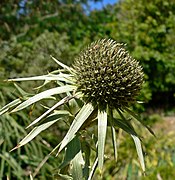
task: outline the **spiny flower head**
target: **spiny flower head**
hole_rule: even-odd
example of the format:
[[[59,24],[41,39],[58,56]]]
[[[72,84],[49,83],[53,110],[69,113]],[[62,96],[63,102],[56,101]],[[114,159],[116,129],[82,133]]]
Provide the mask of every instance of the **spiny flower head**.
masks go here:
[[[73,66],[75,70],[75,74],[76,82],[79,91],[80,91],[84,94],[84,98],[93,104],[97,104],[102,107],[106,108],[106,104],[113,108],[122,107],[134,103],[136,98],[140,91],[143,80],[143,76],[142,67],[140,66],[138,61],[131,57],[124,47],[124,44],[118,43],[116,41],[109,39],[102,39],[92,43],[79,54],[76,58]]]

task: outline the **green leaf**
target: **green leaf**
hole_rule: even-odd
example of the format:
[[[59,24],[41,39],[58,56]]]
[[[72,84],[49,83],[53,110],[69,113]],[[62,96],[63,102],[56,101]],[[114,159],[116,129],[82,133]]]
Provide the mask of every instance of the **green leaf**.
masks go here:
[[[52,56],[50,57],[59,65],[63,68],[69,70],[67,71],[71,71],[71,68],[66,65],[62,63]]]
[[[33,180],[33,178],[31,174],[30,175],[30,180]]]
[[[43,118],[49,114],[51,112],[58,107],[64,104],[69,101],[69,100],[73,98],[73,96],[71,97],[68,96],[66,97],[61,100],[48,110],[35,120],[28,126],[25,128],[28,128],[37,123]]]
[[[80,180],[84,179],[83,178],[83,171],[82,166],[83,168],[84,162],[83,157],[81,151],[79,151],[79,152],[75,157],[72,162],[73,167],[72,172],[73,179]]]
[[[18,145],[11,150],[12,151],[26,144],[36,137],[37,135],[49,127],[60,119],[60,118],[53,121],[49,122],[48,122],[39,126],[34,128],[25,138],[20,141]]]
[[[4,114],[5,112],[9,111],[9,109],[21,103],[22,102],[21,99],[20,100],[19,98],[15,100],[6,105],[1,109],[0,110],[0,115]]]
[[[145,127],[147,128],[150,133],[154,136],[156,136],[152,129],[146,125],[144,123],[140,118],[139,116],[129,109],[125,107],[123,108],[132,116],[137,120]]]
[[[70,127],[66,135],[63,140],[62,139],[61,145],[57,154],[57,156],[59,152],[73,139],[75,135],[82,125],[90,115],[93,112],[94,108],[91,103],[87,103],[89,104],[85,104],[75,118]]]
[[[11,111],[14,112],[15,112],[23,109],[38,101],[42,99],[47,98],[53,95],[58,94],[64,93],[69,91],[73,91],[75,88],[75,86],[67,85],[66,86],[58,87],[50,89],[35,95],[35,96],[32,97],[22,103],[13,110]]]
[[[54,175],[54,176],[56,179],[67,180],[72,180],[74,179],[70,176],[62,174],[56,174],[58,175]]]
[[[118,155],[117,148],[116,132],[115,129],[112,125],[111,127],[112,136],[112,140],[114,151],[114,157],[117,162]]]
[[[81,142],[82,147],[85,161],[85,163],[83,171],[83,175],[85,179],[88,179],[89,175],[90,165],[90,158],[89,158],[91,154],[91,150],[92,144],[91,145],[88,141],[85,141]]]
[[[73,179],[80,180],[84,179],[83,178],[83,167],[85,163],[82,155],[80,144],[80,142],[78,138],[74,138],[74,147],[73,147],[72,146],[72,151],[74,151],[73,148],[74,148],[75,150],[76,146],[79,146],[79,150],[75,156],[72,161],[72,171],[71,169],[72,173]]]
[[[113,113],[112,109],[109,109],[109,120],[111,128],[112,136],[112,140],[114,151],[114,157],[117,162],[118,155],[117,148],[116,130],[115,132],[114,121],[113,123],[114,120]]]
[[[107,125],[107,115],[106,111],[102,111],[98,110],[98,166],[101,171],[102,169],[104,160],[104,156],[105,142],[106,137]]]
[[[14,82],[21,81],[34,81],[38,80],[53,81],[62,81],[69,82],[70,84],[71,80],[70,82],[69,77],[73,77],[71,76],[73,75],[69,74],[60,73],[56,75],[52,74],[45,75],[39,76],[28,77],[20,78],[8,79],[9,82],[16,81]]]
[[[25,97],[23,96],[28,97],[32,96],[33,95],[26,92],[20,87],[15,83],[14,84],[15,86],[17,90],[18,90],[22,97]]]
[[[75,138],[74,138],[69,142],[67,146],[66,151],[63,162],[62,163],[59,167],[59,169],[61,169],[68,165],[70,162],[71,161],[75,158],[76,155],[80,152],[81,148],[79,139],[78,139],[76,135]]]
[[[137,135],[137,134],[134,129],[130,122],[128,121],[119,109],[117,109],[117,110],[119,114],[122,119],[123,120],[117,119],[115,119],[117,120],[113,122],[117,124],[118,124],[118,126],[128,133],[131,134],[138,136]]]
[[[140,140],[137,136],[131,134],[132,139],[133,138],[136,148],[140,163],[141,167],[144,173],[145,171],[145,166],[143,154]]]
[[[118,119],[114,118],[114,126],[117,126],[129,134],[132,134],[137,135],[136,132],[131,129],[127,124],[123,122],[124,121],[118,118],[116,118]]]
[[[99,158],[96,158],[91,170],[90,174],[89,175],[88,180],[91,180],[94,174],[97,167],[98,159]]]

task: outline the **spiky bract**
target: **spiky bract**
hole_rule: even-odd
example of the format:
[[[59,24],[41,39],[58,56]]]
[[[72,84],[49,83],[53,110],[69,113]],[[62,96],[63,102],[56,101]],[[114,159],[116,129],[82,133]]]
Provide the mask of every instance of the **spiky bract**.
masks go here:
[[[103,39],[94,42],[90,44],[87,48],[83,50],[75,60],[74,64],[76,83],[80,91],[83,92],[85,99],[94,104],[97,104],[103,107],[107,105],[113,108],[127,106],[135,101],[136,97],[140,91],[143,80],[143,75],[142,68],[137,61],[130,56],[128,52],[124,49],[124,45],[116,42],[116,41],[109,39],[110,40]]]

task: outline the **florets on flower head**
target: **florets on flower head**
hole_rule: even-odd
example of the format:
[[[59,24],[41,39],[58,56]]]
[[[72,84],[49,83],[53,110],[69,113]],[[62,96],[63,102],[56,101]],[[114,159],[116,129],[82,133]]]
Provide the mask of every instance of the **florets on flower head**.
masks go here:
[[[130,56],[128,52],[124,49],[124,45],[117,42],[113,40],[102,39],[92,43],[79,54],[76,58],[73,66],[75,71],[76,84],[77,84],[79,90],[84,94],[84,98],[88,101],[101,106],[101,107],[105,107],[108,105],[113,108],[125,106],[134,103],[137,96],[140,91],[143,80],[143,75],[142,68],[137,61]]]

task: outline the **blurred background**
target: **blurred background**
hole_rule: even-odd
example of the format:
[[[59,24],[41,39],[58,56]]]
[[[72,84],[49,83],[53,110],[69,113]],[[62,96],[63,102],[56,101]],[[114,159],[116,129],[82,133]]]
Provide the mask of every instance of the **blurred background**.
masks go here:
[[[141,129],[139,131],[143,138],[143,146],[147,170],[147,177],[138,176],[141,174],[134,145],[129,136],[123,134],[120,138],[119,158],[117,165],[110,157],[111,143],[107,144],[106,152],[109,157],[105,163],[105,168],[104,179],[141,179],[155,179],[162,180],[175,178],[175,0],[119,0],[117,1],[97,0],[9,0],[0,0],[0,108],[18,96],[13,84],[4,82],[3,79],[18,77],[26,77],[45,74],[58,68],[56,64],[51,60],[50,55],[51,55],[66,64],[71,65],[75,57],[83,47],[95,40],[102,38],[111,38],[119,42],[127,44],[127,49],[135,59],[139,60],[143,67],[145,74],[145,82],[140,97],[137,98],[145,103],[132,107],[136,112],[140,113],[143,121],[152,128],[157,137],[155,138],[146,131]],[[0,117],[0,179],[29,179],[29,174],[35,172],[36,168],[42,160],[57,144],[65,132],[65,127],[53,127],[44,132],[29,144],[13,152],[9,152],[27,132],[24,127],[41,112],[39,108],[38,110],[31,118],[29,110],[24,111],[12,116],[6,114]],[[60,160],[52,155],[35,177],[37,179],[52,179]],[[37,86],[36,82],[29,82],[22,85],[26,91]]]

